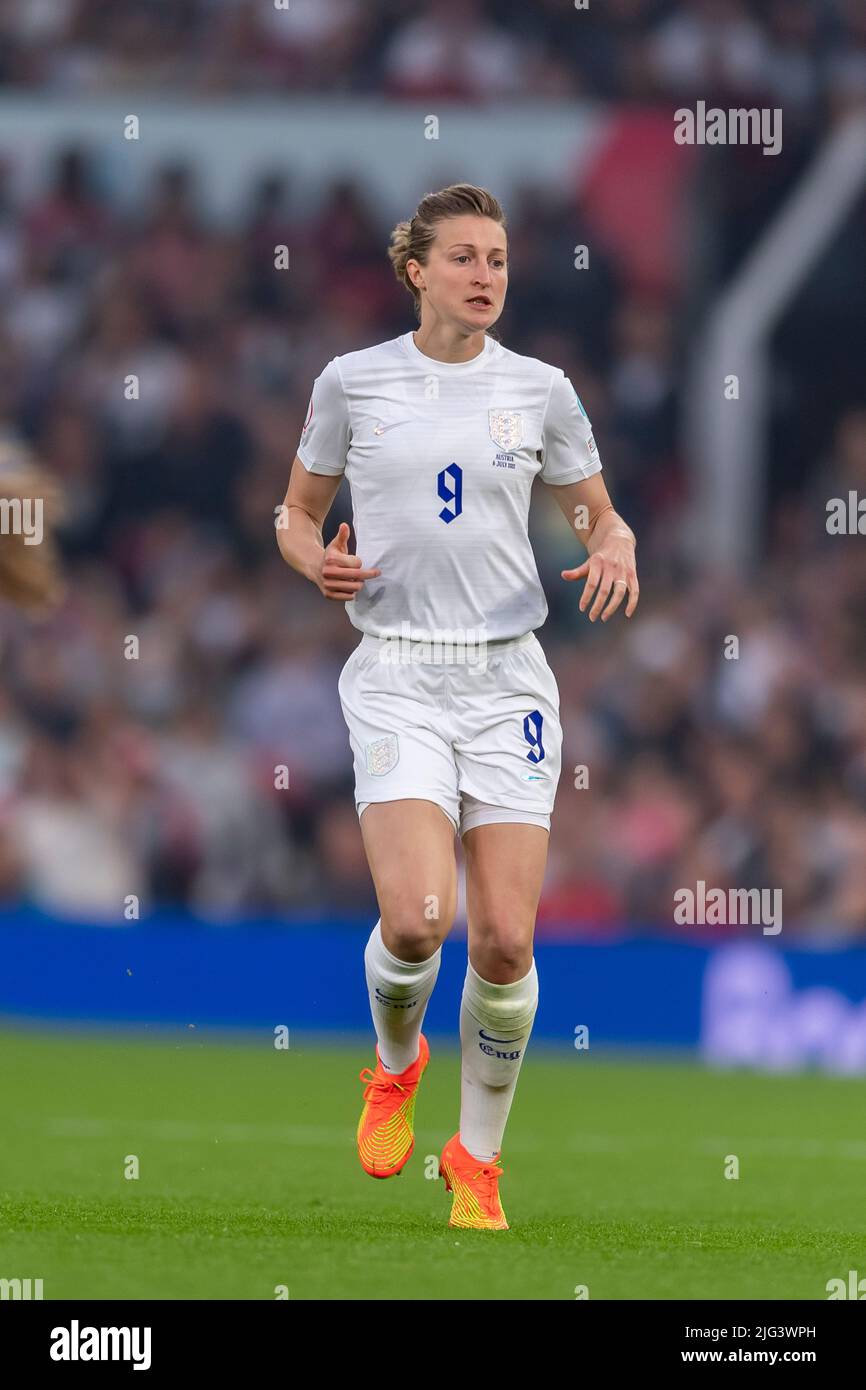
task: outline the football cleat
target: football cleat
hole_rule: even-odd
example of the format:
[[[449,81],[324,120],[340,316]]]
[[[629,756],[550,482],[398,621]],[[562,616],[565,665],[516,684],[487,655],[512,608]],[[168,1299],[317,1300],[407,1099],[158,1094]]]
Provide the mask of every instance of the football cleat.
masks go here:
[[[360,1162],[366,1173],[376,1178],[387,1178],[400,1172],[414,1150],[414,1113],[417,1090],[422,1075],[429,1061],[429,1047],[422,1033],[419,1042],[419,1054],[414,1063],[398,1074],[384,1072],[376,1046],[377,1062],[375,1071],[365,1067],[359,1074],[359,1079],[367,1083],[363,1093],[365,1103],[357,1129],[357,1143]]]
[[[449,1226],[470,1229],[509,1230],[498,1192],[498,1179],[504,1170],[498,1165],[499,1153],[493,1160],[487,1161],[476,1158],[461,1145],[459,1131],[445,1145],[440,1160],[439,1175],[445,1178],[446,1191],[454,1192]]]

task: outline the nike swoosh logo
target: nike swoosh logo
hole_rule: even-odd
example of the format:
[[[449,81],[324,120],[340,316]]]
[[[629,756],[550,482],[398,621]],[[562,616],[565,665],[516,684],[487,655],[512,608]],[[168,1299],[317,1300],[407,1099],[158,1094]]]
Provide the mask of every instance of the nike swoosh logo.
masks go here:
[[[403,420],[405,421],[394,422],[388,425],[384,425],[380,423],[375,426],[373,430],[373,435],[380,436],[392,429],[413,422],[410,420]]]
[[[486,1040],[489,1041],[505,1044],[511,1044],[520,1040],[519,1038],[506,1040],[494,1038],[486,1034],[483,1030],[479,1030],[480,1036]]]

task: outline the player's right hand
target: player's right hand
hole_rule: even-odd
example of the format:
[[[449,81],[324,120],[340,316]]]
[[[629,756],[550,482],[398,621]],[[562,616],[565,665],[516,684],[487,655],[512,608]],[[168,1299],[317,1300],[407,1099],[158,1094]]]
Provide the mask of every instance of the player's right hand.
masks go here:
[[[366,579],[378,576],[382,572],[378,569],[363,569],[360,557],[349,553],[348,542],[350,531],[348,524],[341,523],[336,536],[324,550],[315,579],[318,587],[325,598],[341,602],[352,601],[362,587]]]

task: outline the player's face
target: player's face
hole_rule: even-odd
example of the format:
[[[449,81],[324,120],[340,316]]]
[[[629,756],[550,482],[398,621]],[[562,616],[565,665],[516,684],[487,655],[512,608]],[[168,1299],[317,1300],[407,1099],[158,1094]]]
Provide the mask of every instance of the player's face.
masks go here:
[[[503,227],[491,218],[473,215],[444,219],[439,225],[436,239],[431,248],[427,266],[423,268],[429,302],[439,316],[472,331],[485,330],[501,316],[507,288],[507,239]]]

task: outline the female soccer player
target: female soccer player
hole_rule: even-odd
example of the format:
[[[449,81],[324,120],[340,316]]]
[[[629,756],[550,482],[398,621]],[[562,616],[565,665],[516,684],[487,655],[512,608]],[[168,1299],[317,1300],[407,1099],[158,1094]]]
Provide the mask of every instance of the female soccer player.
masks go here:
[[[623,604],[629,617],[638,603],[634,536],[610,503],[588,417],[563,370],[508,350],[487,331],[502,314],[507,284],[507,226],[499,202],[483,188],[460,183],[424,197],[413,217],[394,228],[388,253],[398,279],[412,294],[420,327],[381,344],[333,358],[315,381],[277,532],[282,555],[329,599],[341,603],[363,636],[342,670],[338,686],[354,757],[356,810],[381,913],[365,950],[366,979],[377,1040],[375,1069],[362,1070],[364,1105],[356,1136],[361,1164],[373,1178],[399,1174],[413,1150],[415,1096],[430,1053],[421,1026],[456,910],[455,832],[461,835],[465,857],[469,956],[460,1013],[462,1055],[460,1128],[443,1147],[439,1171],[453,1197],[450,1226],[507,1230],[498,1190],[502,1138],[537,1006],[538,986],[532,943],[561,758],[558,687],[535,634],[548,614],[528,536],[529,494],[538,475],[588,550],[588,560],[561,575],[567,581],[586,579],[578,607],[604,622]],[[346,523],[326,547],[321,531],[344,472],[350,485],[358,553],[349,553]]]

